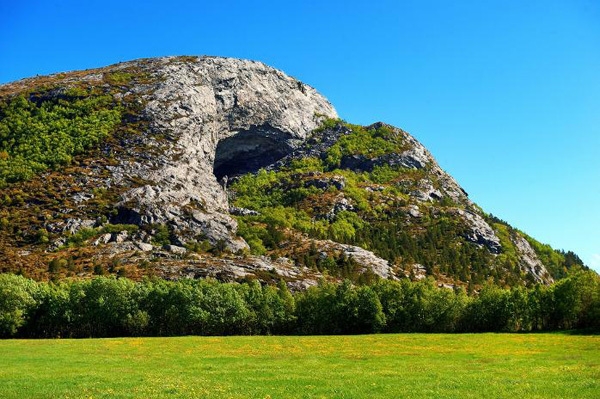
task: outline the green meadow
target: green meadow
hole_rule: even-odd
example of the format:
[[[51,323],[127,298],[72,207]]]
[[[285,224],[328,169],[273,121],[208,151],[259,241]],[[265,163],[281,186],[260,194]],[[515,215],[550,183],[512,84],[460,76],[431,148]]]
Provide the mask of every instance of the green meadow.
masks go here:
[[[348,336],[284,336],[206,337],[30,340],[0,340],[0,398],[401,398],[596,398],[600,397],[600,336],[556,334],[403,334]]]

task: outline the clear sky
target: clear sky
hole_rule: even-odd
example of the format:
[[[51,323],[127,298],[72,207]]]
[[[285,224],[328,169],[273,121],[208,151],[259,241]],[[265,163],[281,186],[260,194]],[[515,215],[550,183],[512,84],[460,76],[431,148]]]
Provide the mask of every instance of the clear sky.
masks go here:
[[[261,60],[317,88],[333,103],[341,117],[352,123],[367,124],[380,120],[404,128],[427,146],[445,170],[451,173],[481,207],[554,248],[576,251],[588,265],[600,271],[600,1],[596,0],[539,0],[281,1],[183,0],[130,2],[123,0],[40,0],[24,1],[0,0],[0,83],[34,75],[96,67],[137,58],[170,55],[218,55]]]

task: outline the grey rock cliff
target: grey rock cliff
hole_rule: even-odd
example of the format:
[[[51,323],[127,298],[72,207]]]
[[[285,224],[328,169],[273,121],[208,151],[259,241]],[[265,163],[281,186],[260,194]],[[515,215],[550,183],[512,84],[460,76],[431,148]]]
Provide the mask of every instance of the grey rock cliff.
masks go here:
[[[131,163],[123,162],[113,170],[113,175],[133,176],[148,183],[130,190],[123,195],[119,207],[118,221],[145,223],[167,224],[181,243],[199,236],[207,237],[213,243],[223,239],[233,252],[246,247],[244,240],[234,237],[237,223],[229,216],[226,192],[218,180],[225,179],[229,176],[255,170],[272,163],[295,149],[317,125],[321,116],[337,118],[336,112],[330,103],[313,88],[259,62],[228,58],[200,57],[194,62],[168,58],[155,59],[152,69],[160,82],[148,92],[145,113],[155,137],[158,132],[168,139],[168,146],[162,145],[163,155]],[[159,145],[147,137],[145,145]]]
[[[531,275],[536,282],[541,283],[552,283],[553,280],[546,268],[539,258],[534,250],[526,239],[520,235],[516,234],[512,239],[520,256],[520,266],[523,271]]]

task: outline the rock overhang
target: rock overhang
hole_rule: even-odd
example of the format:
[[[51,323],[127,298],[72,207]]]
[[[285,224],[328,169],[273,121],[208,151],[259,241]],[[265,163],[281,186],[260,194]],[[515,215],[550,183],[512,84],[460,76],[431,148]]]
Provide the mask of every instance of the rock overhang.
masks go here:
[[[153,73],[160,79],[150,92],[144,114],[150,120],[153,133],[165,133],[171,140],[163,155],[146,165],[142,164],[132,168],[122,164],[123,173],[151,182],[156,189],[150,190],[133,189],[124,194],[118,209],[128,208],[142,220],[151,220],[155,223],[168,224],[181,241],[192,239],[198,232],[213,242],[226,240],[231,249],[240,249],[245,246],[235,234],[236,222],[229,216],[227,195],[219,181],[225,176],[232,176],[254,171],[271,164],[293,151],[319,125],[322,118],[337,118],[337,113],[331,104],[314,89],[279,71],[259,62],[230,58],[210,57],[162,58],[153,67]],[[196,218],[184,218],[183,208],[189,205],[191,199],[203,206],[195,211]]]

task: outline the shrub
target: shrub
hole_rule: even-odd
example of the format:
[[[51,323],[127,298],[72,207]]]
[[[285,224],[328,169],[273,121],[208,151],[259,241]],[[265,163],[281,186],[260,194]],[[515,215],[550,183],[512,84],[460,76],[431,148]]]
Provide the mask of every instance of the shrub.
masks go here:
[[[59,94],[53,93],[30,93],[28,97],[21,95],[0,101],[0,175],[0,188],[8,183],[29,179],[35,175],[48,169],[69,164],[74,156],[96,145],[113,131],[121,121],[121,108],[115,105],[112,96],[93,93],[92,90],[78,89],[74,88]]]

